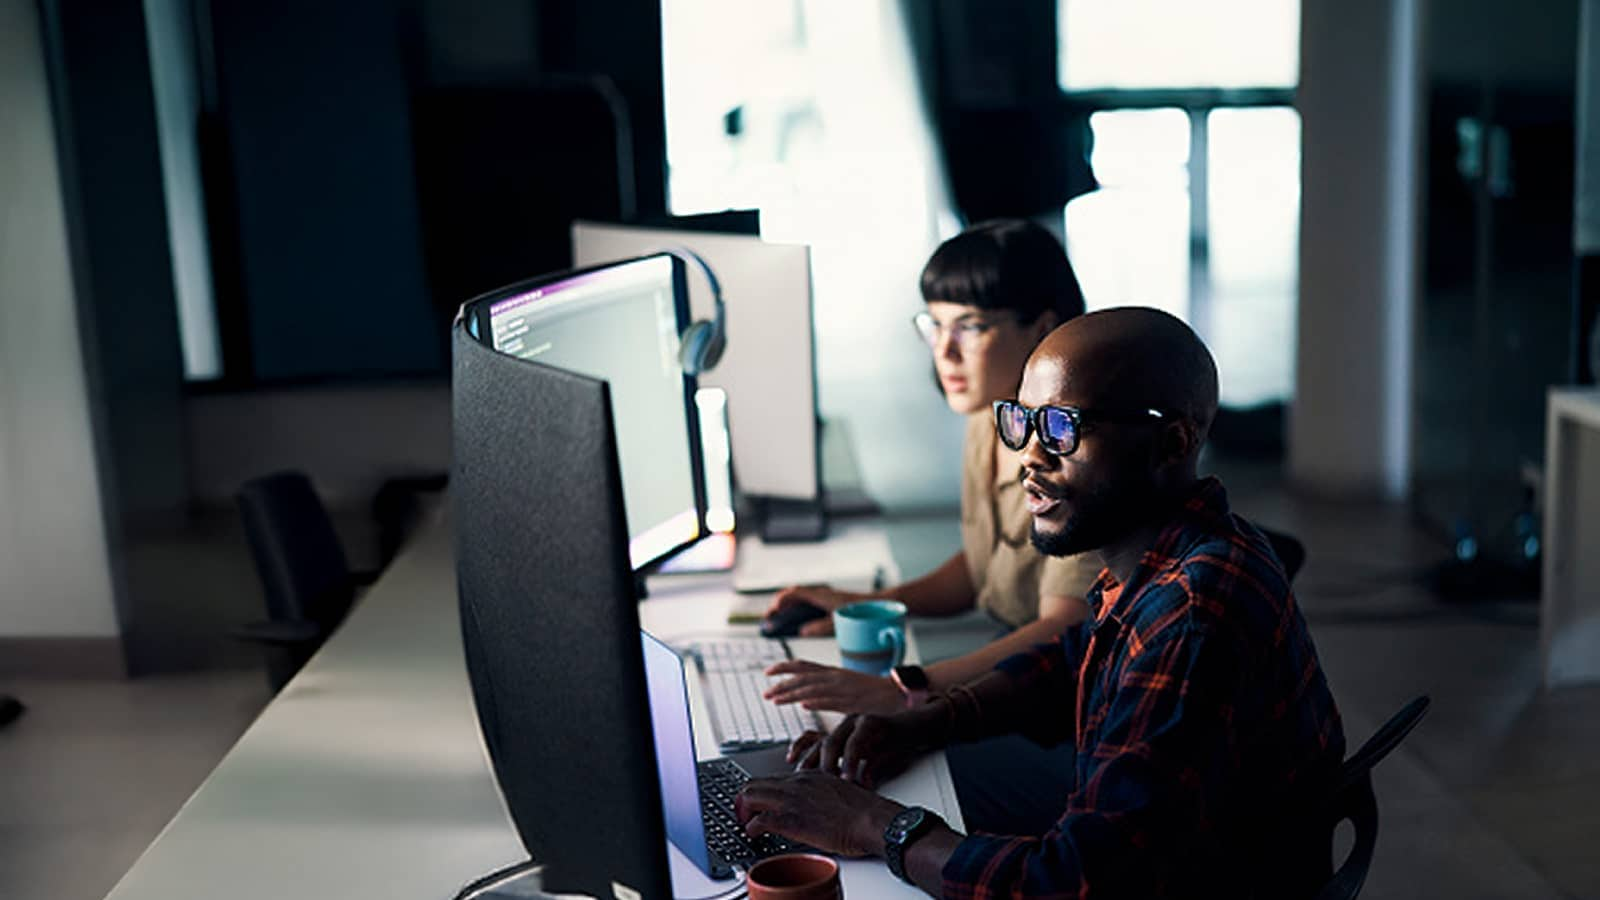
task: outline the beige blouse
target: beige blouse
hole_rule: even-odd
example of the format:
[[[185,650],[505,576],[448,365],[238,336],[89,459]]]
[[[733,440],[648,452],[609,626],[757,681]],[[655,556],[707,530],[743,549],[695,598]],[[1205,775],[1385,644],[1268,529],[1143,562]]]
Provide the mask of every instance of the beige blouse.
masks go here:
[[[1034,550],[1029,537],[1031,519],[1024,502],[1024,494],[1017,469],[995,475],[995,455],[998,443],[992,413],[987,410],[969,415],[964,442],[961,501],[961,530],[963,551],[971,580],[977,590],[977,606],[1015,628],[1037,619],[1041,595],[1084,596],[1103,567],[1093,552],[1066,557],[1046,557]]]

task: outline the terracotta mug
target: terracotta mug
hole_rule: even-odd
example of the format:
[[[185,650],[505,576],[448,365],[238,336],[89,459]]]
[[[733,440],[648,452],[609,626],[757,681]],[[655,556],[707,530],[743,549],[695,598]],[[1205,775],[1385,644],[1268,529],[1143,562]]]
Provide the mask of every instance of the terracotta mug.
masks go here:
[[[750,900],[843,900],[838,863],[829,857],[806,853],[793,853],[771,857],[755,864],[747,873],[747,887]]]

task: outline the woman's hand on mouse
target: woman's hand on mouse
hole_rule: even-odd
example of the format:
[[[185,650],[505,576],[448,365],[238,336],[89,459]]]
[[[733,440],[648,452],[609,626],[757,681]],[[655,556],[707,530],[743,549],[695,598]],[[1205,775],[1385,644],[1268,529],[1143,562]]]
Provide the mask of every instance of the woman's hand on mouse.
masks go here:
[[[769,618],[784,609],[797,604],[810,604],[830,613],[837,608],[867,598],[867,595],[835,589],[825,585],[803,585],[787,587],[777,593],[765,614]],[[806,637],[819,637],[833,634],[832,616],[823,616],[801,626],[799,634]]]
[[[845,713],[891,713],[906,708],[905,695],[889,677],[871,675],[802,660],[785,660],[766,669],[767,676],[789,676],[769,688],[762,696],[776,704],[798,703],[806,709],[835,711]]]

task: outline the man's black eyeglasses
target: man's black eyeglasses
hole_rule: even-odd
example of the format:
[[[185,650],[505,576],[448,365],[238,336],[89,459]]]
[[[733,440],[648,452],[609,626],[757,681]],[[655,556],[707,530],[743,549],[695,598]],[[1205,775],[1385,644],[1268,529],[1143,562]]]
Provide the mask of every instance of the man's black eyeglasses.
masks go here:
[[[993,404],[997,434],[1002,444],[1014,451],[1021,451],[1027,444],[1031,433],[1037,432],[1043,449],[1052,455],[1067,456],[1076,450],[1085,424],[1097,421],[1124,424],[1138,424],[1163,421],[1169,417],[1157,409],[1129,410],[1088,410],[1075,407],[1046,405],[1036,408],[1029,408],[1014,400],[1000,400]]]

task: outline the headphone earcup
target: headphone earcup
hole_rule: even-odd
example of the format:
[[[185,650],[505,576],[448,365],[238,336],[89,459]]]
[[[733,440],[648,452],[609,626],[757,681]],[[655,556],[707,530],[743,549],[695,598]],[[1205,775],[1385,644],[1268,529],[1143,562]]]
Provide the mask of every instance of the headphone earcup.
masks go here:
[[[703,373],[716,367],[720,361],[726,346],[726,341],[723,332],[714,325],[709,325],[710,334],[702,353],[700,371]]]
[[[705,321],[696,321],[681,336],[679,358],[680,364],[686,374],[699,375],[713,367],[720,357],[725,343],[713,324]]]

